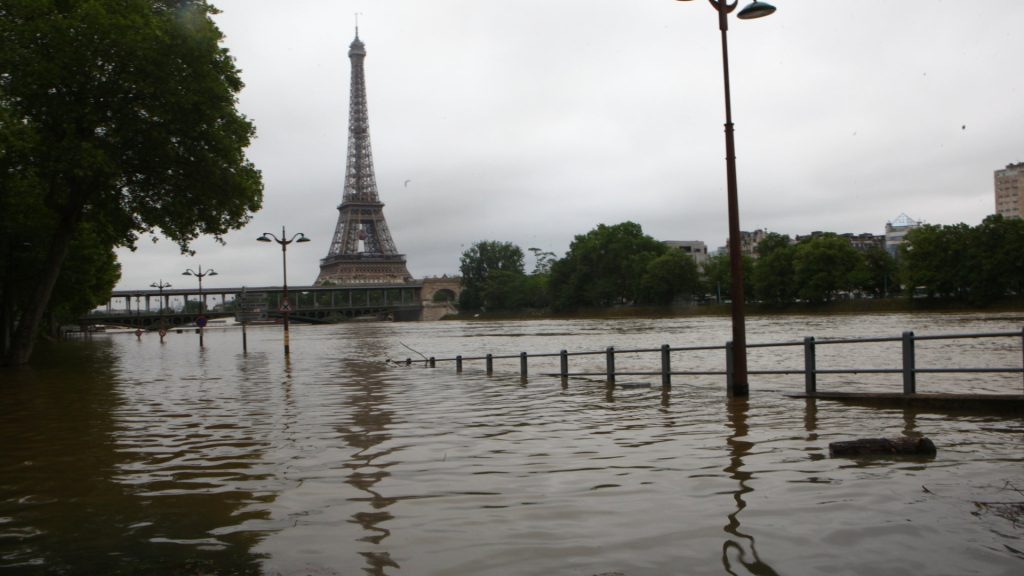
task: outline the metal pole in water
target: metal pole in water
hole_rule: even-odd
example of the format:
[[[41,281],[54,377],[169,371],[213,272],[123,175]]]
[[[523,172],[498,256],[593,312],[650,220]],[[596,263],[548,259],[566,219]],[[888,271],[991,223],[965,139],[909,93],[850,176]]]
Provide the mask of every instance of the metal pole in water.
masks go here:
[[[610,388],[615,386],[615,362],[614,347],[610,346],[606,348],[606,374],[607,384]]]
[[[670,354],[670,346],[664,343],[661,347],[661,361],[662,383],[662,387],[663,391],[668,391],[671,387],[671,377]]]
[[[916,392],[915,350],[914,332],[910,331],[905,331],[902,335],[903,369],[903,390],[904,394],[912,394]]]
[[[815,337],[806,337],[804,340],[805,379],[805,394],[812,395],[816,393],[816,360]]]
[[[733,342],[729,340],[726,344],[726,367],[727,389],[727,393],[729,397],[735,396],[734,391],[734,375],[733,371],[734,361],[734,357]]]

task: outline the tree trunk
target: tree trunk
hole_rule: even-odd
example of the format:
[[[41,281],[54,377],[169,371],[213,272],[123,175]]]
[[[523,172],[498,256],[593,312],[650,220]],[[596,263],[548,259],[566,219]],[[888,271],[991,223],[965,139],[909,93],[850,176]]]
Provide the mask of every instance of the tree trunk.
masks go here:
[[[17,323],[17,327],[4,360],[4,365],[11,366],[26,364],[30,359],[43,316],[49,304],[51,296],[70,246],[71,242],[74,237],[84,209],[84,199],[65,209],[52,236],[50,247],[37,289],[28,299],[26,307]]]

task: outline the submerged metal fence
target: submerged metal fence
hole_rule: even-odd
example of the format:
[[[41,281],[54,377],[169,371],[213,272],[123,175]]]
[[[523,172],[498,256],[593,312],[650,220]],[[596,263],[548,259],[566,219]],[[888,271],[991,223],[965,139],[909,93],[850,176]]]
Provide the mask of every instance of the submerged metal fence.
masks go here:
[[[909,330],[896,337],[875,337],[817,340],[811,336],[799,341],[753,344],[747,344],[748,349],[803,347],[803,368],[768,370],[748,370],[749,375],[803,375],[806,394],[815,394],[818,375],[857,374],[902,374],[903,394],[917,393],[917,375],[947,373],[987,373],[1022,374],[1022,393],[1024,393],[1024,327],[1020,331],[917,336]],[[494,360],[519,360],[519,376],[524,380],[528,377],[530,359],[559,358],[559,372],[547,372],[540,375],[562,378],[563,383],[574,377],[603,377],[609,387],[614,387],[619,376],[659,376],[663,391],[671,389],[673,376],[726,376],[727,390],[732,392],[732,341],[724,345],[692,346],[673,347],[665,343],[658,348],[618,349],[611,347],[598,351],[569,352],[564,349],[556,353],[529,354],[525,351],[518,354],[471,356],[457,356],[449,358],[428,357],[422,360],[405,359],[406,365],[421,364],[434,369],[438,363],[454,363],[456,373],[462,373],[466,363],[483,362],[486,375],[494,375]],[[915,345],[917,341],[984,339],[1017,338],[1021,344],[1021,367],[917,367]],[[825,346],[900,342],[901,366],[893,368],[878,367],[838,368],[823,368],[818,365],[817,354],[818,348]],[[702,351],[725,351],[724,370],[674,370],[672,364],[673,354],[701,352]],[[620,371],[616,369],[616,356],[621,354],[658,354],[658,370]],[[605,356],[604,371],[570,371],[570,357],[596,356]]]

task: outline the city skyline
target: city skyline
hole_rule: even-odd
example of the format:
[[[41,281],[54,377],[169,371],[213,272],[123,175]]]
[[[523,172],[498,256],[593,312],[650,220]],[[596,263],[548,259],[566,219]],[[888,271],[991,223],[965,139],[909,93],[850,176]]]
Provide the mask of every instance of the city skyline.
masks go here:
[[[702,240],[711,250],[726,243],[726,218],[721,55],[716,17],[706,3],[665,0],[524,2],[502,5],[454,0],[416,2],[215,0],[222,13],[214,17],[246,83],[238,106],[258,127],[249,155],[265,177],[264,207],[247,227],[227,235],[225,247],[205,238],[194,243],[195,257],[182,256],[171,242],[140,237],[137,252],[118,251],[123,267],[119,289],[140,288],[199,264],[219,270],[211,285],[270,285],[281,282],[275,252],[254,241],[261,233],[281,229],[305,233],[313,241],[289,251],[289,283],[311,284],[329,247],[344,184],[349,80],[347,49],[354,36],[355,12],[367,51],[366,72],[370,130],[381,197],[394,240],[414,277],[457,273],[460,253],[479,240],[507,241],[563,255],[574,237],[599,225],[632,220],[658,240]],[[1014,29],[1024,10],[1014,3],[886,2],[868,0],[849,7],[804,0],[778,0],[776,14],[757,21],[730,20],[730,60],[737,153],[741,228],[797,235],[817,230],[883,234],[885,223],[903,213],[932,224],[977,223],[994,211],[992,171],[1024,158],[1024,112],[1019,105],[1024,79],[1012,72],[1023,41]]]

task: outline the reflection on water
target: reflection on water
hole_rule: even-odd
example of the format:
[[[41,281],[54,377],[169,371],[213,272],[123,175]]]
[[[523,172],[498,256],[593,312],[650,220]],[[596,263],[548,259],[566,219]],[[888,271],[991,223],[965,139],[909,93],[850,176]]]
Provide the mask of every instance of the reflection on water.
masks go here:
[[[728,515],[728,523],[723,530],[734,538],[727,538],[723,545],[722,554],[722,562],[725,569],[729,574],[737,574],[733,566],[737,563],[746,569],[746,573],[762,576],[776,576],[776,572],[760,559],[753,537],[740,531],[741,524],[739,516],[746,506],[744,495],[754,490],[751,484],[754,475],[744,469],[744,457],[755,445],[746,439],[748,435],[747,421],[748,399],[733,399],[728,402],[727,411],[732,432],[726,441],[729,447],[729,465],[723,469],[738,485],[733,494],[736,506],[734,511]]]
[[[386,390],[380,390],[377,376],[384,367],[381,363],[358,360],[349,363],[350,377],[345,387],[351,390],[345,403],[351,408],[350,424],[337,426],[343,442],[355,449],[345,467],[351,471],[344,481],[357,489],[366,493],[366,497],[352,498],[353,502],[366,503],[368,507],[354,512],[351,518],[368,532],[359,540],[379,544],[391,534],[385,523],[393,518],[387,508],[397,501],[374,490],[374,486],[389,476],[387,458],[393,450],[378,448],[392,437],[386,432],[392,423],[391,412],[381,407],[387,405]],[[400,568],[387,552],[366,551],[361,553],[367,560],[369,574],[383,574],[386,567]]]
[[[1021,527],[1002,515],[978,513],[979,503],[1008,501],[1006,486],[1024,486],[1021,418],[940,415],[783,398],[781,391],[802,391],[802,377],[756,379],[750,400],[725,402],[724,385],[714,377],[675,377],[671,391],[663,392],[657,377],[610,390],[602,380],[546,378],[547,368],[531,364],[529,381],[520,381],[516,359],[486,377],[481,366],[454,369],[390,365],[383,360],[408,356],[407,346],[434,356],[640,348],[722,341],[729,333],[728,318],[340,325],[293,328],[290,361],[282,358],[279,328],[249,328],[246,354],[238,331],[207,330],[202,351],[194,334],[171,333],[162,346],[156,336],[114,335],[42,350],[39,366],[4,373],[0,411],[0,572],[16,574],[90,573],[155,574],[590,575],[880,573],[1016,574],[1024,561]],[[793,339],[793,335],[858,336],[913,329],[919,333],[1009,330],[1022,322],[1015,315],[923,318],[895,315],[865,318],[754,318],[748,325],[759,341]],[[834,440],[899,434],[928,435],[940,448],[935,460],[862,462],[828,458],[827,444]],[[1005,364],[1021,350],[982,350],[972,344],[970,363]],[[675,363],[700,369],[698,357]],[[957,351],[935,349],[930,354],[954,357]],[[620,369],[635,361],[624,353]]]

